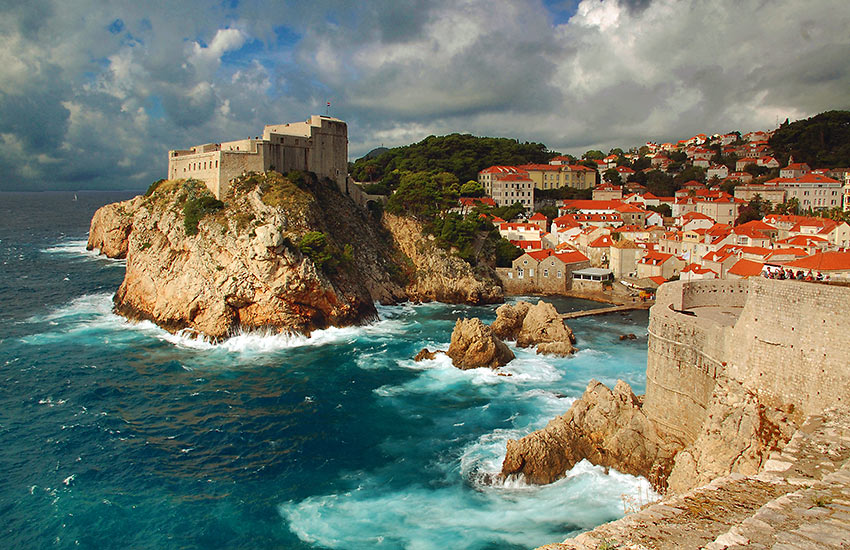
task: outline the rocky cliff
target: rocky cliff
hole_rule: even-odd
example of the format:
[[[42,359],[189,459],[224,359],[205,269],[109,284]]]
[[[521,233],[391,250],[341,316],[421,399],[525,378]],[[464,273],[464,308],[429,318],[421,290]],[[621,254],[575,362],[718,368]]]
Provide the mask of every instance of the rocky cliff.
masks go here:
[[[389,231],[399,249],[411,262],[413,269],[411,280],[405,290],[410,300],[423,302],[434,301],[476,304],[498,303],[503,301],[503,293],[494,272],[487,270],[474,270],[468,263],[438,247],[430,237],[424,237],[421,224],[410,218],[384,214],[383,221],[384,225]]]
[[[552,482],[560,478],[579,461],[586,459],[595,464],[615,468],[622,472],[646,477],[657,487],[663,487],[672,466],[672,459],[679,446],[661,438],[641,409],[641,402],[626,382],[619,381],[613,391],[593,379],[581,398],[575,402],[567,413],[554,419],[544,428],[517,440],[509,440],[501,474],[504,478],[521,474],[527,481],[540,484]]]
[[[130,318],[149,319],[171,331],[190,329],[213,338],[222,338],[241,328],[272,328],[281,331],[307,333],[314,329],[358,323],[376,316],[374,301],[389,303],[407,299],[481,302],[501,300],[501,290],[475,278],[470,267],[456,258],[445,256],[426,257],[426,252],[409,257],[403,251],[413,242],[424,241],[417,225],[399,220],[389,220],[390,232],[332,186],[305,176],[294,183],[276,172],[243,177],[232,185],[233,193],[224,204],[212,200],[201,183],[182,180],[163,181],[144,196],[100,208],[93,217],[88,245],[111,257],[127,257],[126,276],[115,297],[116,311]]]

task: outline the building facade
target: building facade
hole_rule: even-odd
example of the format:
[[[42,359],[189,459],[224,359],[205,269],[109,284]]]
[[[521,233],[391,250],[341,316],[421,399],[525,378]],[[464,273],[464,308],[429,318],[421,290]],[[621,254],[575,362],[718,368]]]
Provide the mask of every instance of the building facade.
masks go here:
[[[345,192],[347,184],[348,149],[347,126],[344,121],[326,116],[313,115],[305,122],[291,123],[265,126],[262,138],[247,139],[227,142],[199,145],[186,150],[169,150],[168,179],[190,178],[202,181],[219,200],[228,194],[231,181],[244,173],[271,170],[283,172],[294,170],[313,172],[320,178],[326,177],[335,182],[340,190]]]

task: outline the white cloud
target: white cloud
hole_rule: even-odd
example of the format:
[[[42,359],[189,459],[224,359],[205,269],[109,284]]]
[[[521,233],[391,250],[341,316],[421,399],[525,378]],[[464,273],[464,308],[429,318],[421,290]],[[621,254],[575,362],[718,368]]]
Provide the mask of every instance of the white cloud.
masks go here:
[[[634,145],[648,138],[673,139],[703,132],[771,128],[778,120],[808,116],[832,108],[850,108],[850,34],[850,7],[842,0],[777,0],[767,3],[752,0],[585,0],[578,3],[574,15],[557,26],[540,0],[438,0],[426,3],[387,0],[357,4],[332,0],[271,5],[245,3],[212,11],[191,0],[160,9],[129,2],[36,0],[0,7],[0,135],[5,146],[0,152],[3,188],[35,186],[49,173],[53,185],[102,186],[136,179],[142,185],[164,174],[167,149],[257,134],[265,123],[298,120],[324,109],[325,101],[332,100],[332,114],[348,120],[352,157],[377,145],[398,146],[435,134],[466,132],[539,141],[565,152]]]

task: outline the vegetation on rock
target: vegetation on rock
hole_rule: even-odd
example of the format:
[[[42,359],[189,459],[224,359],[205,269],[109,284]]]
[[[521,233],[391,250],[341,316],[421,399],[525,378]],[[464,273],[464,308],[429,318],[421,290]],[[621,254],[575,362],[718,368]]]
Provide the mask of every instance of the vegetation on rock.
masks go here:
[[[783,163],[792,155],[795,162],[804,162],[815,168],[850,167],[850,111],[828,111],[809,118],[791,123],[787,120],[779,127],[768,142],[775,152],[778,160]]]

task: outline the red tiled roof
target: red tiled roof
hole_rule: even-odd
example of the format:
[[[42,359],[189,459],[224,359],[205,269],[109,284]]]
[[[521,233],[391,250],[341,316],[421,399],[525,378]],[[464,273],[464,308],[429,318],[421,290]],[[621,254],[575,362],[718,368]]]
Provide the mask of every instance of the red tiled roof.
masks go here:
[[[590,243],[589,243],[588,247],[593,248],[605,248],[609,247],[613,244],[613,240],[611,239],[610,235],[602,235]]]
[[[555,256],[559,259],[566,264],[585,262],[589,260],[585,255],[578,251],[572,249],[572,251],[556,253]]]
[[[543,221],[547,220],[547,217],[541,213],[540,212],[536,212],[530,219],[529,217],[529,221]]]
[[[767,181],[766,183],[778,185],[800,183],[841,183],[836,180],[819,174],[806,174],[802,176],[789,178],[775,178]]]
[[[821,252],[785,264],[789,267],[814,270],[819,271],[850,271],[850,252],[839,252],[832,251],[828,252]]]
[[[756,276],[761,274],[764,264],[760,262],[753,261],[745,259],[741,259],[731,267],[730,267],[727,273],[744,277]]]
[[[490,197],[463,197],[459,199],[460,204],[464,206],[474,206],[478,204],[495,207],[497,203]]]

